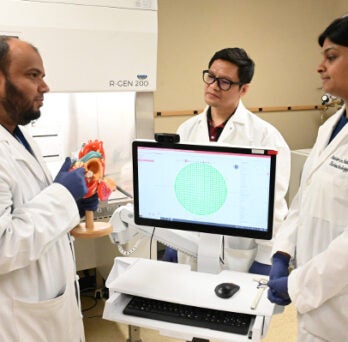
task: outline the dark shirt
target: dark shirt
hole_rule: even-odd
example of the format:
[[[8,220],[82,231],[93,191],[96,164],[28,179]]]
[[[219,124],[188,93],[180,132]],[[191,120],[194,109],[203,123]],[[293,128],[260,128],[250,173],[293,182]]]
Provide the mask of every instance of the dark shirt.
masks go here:
[[[345,125],[348,121],[348,118],[346,116],[346,111],[344,111],[340,119],[336,125],[336,126],[333,130],[333,131],[329,140],[329,143],[333,140],[340,131]]]
[[[209,107],[207,111],[207,118],[209,133],[209,140],[212,142],[217,142],[227,122],[230,118],[232,115],[231,113],[231,115],[226,121],[219,125],[214,127],[211,115],[211,107]]]
[[[18,126],[17,126],[14,131],[13,134],[16,139],[32,154],[34,154],[33,153],[29,144],[25,138],[22,132],[21,131]]]

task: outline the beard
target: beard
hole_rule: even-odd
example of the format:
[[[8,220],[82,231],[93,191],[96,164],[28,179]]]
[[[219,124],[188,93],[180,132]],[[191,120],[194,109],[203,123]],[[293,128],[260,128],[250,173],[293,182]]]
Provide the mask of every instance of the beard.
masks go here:
[[[17,124],[22,125],[26,125],[32,121],[37,119],[41,116],[40,110],[34,110],[31,101],[26,97],[24,93],[19,90],[7,77],[6,79],[5,89],[6,91],[6,98],[0,100],[4,108],[11,119]]]

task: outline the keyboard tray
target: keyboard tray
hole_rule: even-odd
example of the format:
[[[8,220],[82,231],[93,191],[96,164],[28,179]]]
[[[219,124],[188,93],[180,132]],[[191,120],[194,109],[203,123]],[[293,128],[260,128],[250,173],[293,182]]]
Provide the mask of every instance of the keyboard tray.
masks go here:
[[[124,314],[173,323],[186,325],[210,329],[220,331],[243,335],[247,335],[249,331],[251,322],[255,316],[247,314],[215,310],[168,302],[135,296],[134,295],[123,311]]]

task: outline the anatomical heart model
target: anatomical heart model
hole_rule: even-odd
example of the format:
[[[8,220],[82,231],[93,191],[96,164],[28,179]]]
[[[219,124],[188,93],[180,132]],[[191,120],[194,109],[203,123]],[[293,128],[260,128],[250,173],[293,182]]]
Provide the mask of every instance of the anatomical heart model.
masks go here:
[[[104,201],[108,200],[109,197],[116,187],[115,183],[112,179],[104,177],[105,171],[105,154],[102,141],[96,140],[93,141],[89,140],[87,144],[83,144],[78,154],[78,158],[73,165],[72,169],[83,167],[85,170],[85,178],[88,191],[84,198],[88,198],[96,194],[98,195],[99,200]],[[112,228],[108,222],[94,222],[94,216],[93,211],[86,210],[85,214],[86,222],[79,225],[72,230],[71,234],[76,237],[98,237],[110,234],[112,230]]]

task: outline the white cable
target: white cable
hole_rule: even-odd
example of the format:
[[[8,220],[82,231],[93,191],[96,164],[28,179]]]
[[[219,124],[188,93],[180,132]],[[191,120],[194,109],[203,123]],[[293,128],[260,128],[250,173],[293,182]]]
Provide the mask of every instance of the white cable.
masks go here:
[[[132,248],[128,250],[124,249],[122,245],[121,244],[117,244],[118,249],[120,253],[124,256],[128,256],[132,254],[136,251],[139,246],[139,245],[143,239],[144,238],[141,238],[137,240]]]

